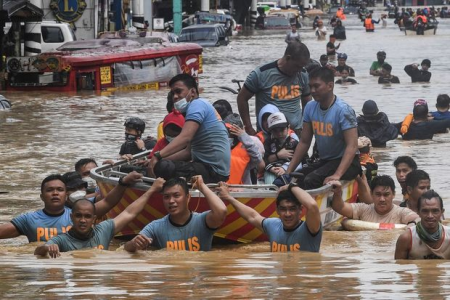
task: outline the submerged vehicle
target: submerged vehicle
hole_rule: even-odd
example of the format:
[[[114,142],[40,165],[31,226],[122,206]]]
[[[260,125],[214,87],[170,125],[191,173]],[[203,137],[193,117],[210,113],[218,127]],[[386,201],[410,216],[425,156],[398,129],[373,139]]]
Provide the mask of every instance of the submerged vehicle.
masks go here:
[[[291,25],[289,19],[284,16],[269,15],[264,17],[263,16],[259,16],[256,21],[255,28],[255,29],[274,30],[286,30],[291,28]]]
[[[273,185],[229,185],[232,197],[253,208],[264,217],[277,217],[276,207],[277,187]],[[228,211],[225,221],[215,234],[216,237],[245,243],[253,241],[267,241],[265,234],[256,229],[239,216],[231,204],[226,203]],[[150,222],[164,217],[167,213],[164,207],[161,194],[156,194],[150,198],[141,214],[123,229],[119,234],[124,236],[137,234]],[[105,165],[91,170],[91,177],[96,180],[103,196],[105,195],[118,184],[119,178],[127,174],[120,172],[121,166],[125,165],[129,166],[127,161],[122,161],[112,165]],[[322,224],[325,228],[343,217],[331,209],[332,195],[331,186],[325,186],[318,189],[306,191],[318,202]],[[154,179],[144,177],[144,181],[128,189],[119,203],[106,215],[110,218],[114,218],[119,214],[130,204],[149,189]],[[189,204],[190,211],[202,212],[210,210],[203,195],[197,190],[190,190],[191,198]],[[343,200],[350,203],[356,202],[357,196],[357,182],[353,180],[343,183]],[[146,157],[149,151],[133,156],[137,159]],[[301,217],[304,218],[305,212],[304,210]]]
[[[224,24],[201,24],[199,25],[194,25],[183,28],[178,41],[181,42],[195,43],[203,47],[215,47],[223,45],[224,46],[228,45],[229,39]]]
[[[55,52],[42,53],[36,56],[24,57],[8,57],[6,63],[7,74],[6,89],[14,91],[28,91],[32,90],[66,92],[74,92],[82,90],[99,91],[154,89],[165,86],[172,77],[182,72],[188,73],[196,78],[202,71],[202,47],[196,44],[182,44],[165,42],[160,38],[147,38],[143,37],[134,39],[104,39],[88,40],[66,43]]]

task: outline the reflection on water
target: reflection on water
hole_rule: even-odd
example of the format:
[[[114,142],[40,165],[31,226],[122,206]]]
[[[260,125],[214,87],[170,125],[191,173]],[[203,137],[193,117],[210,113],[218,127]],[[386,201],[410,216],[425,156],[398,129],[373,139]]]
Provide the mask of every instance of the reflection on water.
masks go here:
[[[4,298],[23,298],[33,295],[38,298],[110,298],[222,297],[243,298],[307,298],[344,297],[390,299],[445,297],[450,294],[448,279],[450,263],[439,261],[396,262],[392,259],[398,232],[353,232],[333,231],[324,233],[321,254],[299,253],[284,254],[270,253],[268,243],[245,245],[222,246],[209,253],[178,253],[159,251],[130,255],[121,250],[105,252],[93,250],[69,253],[56,260],[38,259],[32,255],[35,245],[28,245],[25,238],[0,241],[0,295]],[[146,134],[155,135],[157,125],[165,114],[166,90],[103,95],[83,94],[73,95],[45,93],[5,93],[14,105],[10,112],[0,112],[0,166],[0,192],[9,192],[0,196],[0,222],[6,222],[19,213],[42,207],[39,197],[39,186],[42,179],[52,172],[62,173],[71,170],[78,159],[91,156],[98,161],[116,157],[123,137],[123,121],[128,116],[139,116],[147,122]],[[340,51],[349,54],[348,64],[355,69],[358,86],[335,87],[335,93],[347,101],[360,113],[363,102],[368,99],[376,100],[380,109],[386,113],[391,121],[401,121],[417,98],[427,99],[432,111],[438,93],[449,93],[447,76],[448,66],[445,42],[450,38],[450,19],[440,20],[437,36],[404,36],[391,22],[386,29],[379,28],[374,34],[365,33],[361,24],[353,15],[346,22],[348,40],[341,43]],[[262,32],[235,37],[230,46],[204,50],[204,73],[200,79],[204,97],[213,101],[223,98],[231,101],[233,108],[237,109],[235,96],[218,88],[221,84],[232,87],[231,78],[243,79],[257,66],[280,57],[285,49],[284,32]],[[373,150],[381,172],[395,177],[392,161],[399,155],[410,155],[415,158],[419,166],[430,173],[432,185],[443,197],[448,209],[450,197],[445,176],[450,173],[449,164],[443,164],[450,140],[448,135],[438,135],[431,141],[390,141],[387,148]],[[386,61],[394,67],[392,73],[400,78],[401,85],[381,86],[369,74],[370,63],[376,59],[376,52],[382,49],[387,52]],[[403,70],[404,65],[425,59],[430,58],[432,75],[431,84],[412,84]],[[312,31],[301,30],[302,38],[316,60],[325,52],[326,43],[316,41]]]

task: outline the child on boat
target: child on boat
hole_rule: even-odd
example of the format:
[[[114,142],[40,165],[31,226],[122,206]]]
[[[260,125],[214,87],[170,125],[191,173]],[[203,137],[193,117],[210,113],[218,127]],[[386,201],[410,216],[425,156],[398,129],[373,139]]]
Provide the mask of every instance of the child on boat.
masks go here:
[[[170,113],[164,118],[163,123],[163,130],[164,136],[160,139],[158,141],[149,155],[149,160],[153,156],[154,152],[162,150],[165,147],[177,136],[179,135],[185,123],[185,119],[181,113],[175,110]]]
[[[270,137],[265,140],[264,144],[265,152],[264,159],[266,164],[265,180],[265,184],[272,184],[276,178],[286,173],[288,166],[298,142],[298,141],[289,135],[289,125],[284,114],[280,112],[275,112],[269,116],[267,120]]]

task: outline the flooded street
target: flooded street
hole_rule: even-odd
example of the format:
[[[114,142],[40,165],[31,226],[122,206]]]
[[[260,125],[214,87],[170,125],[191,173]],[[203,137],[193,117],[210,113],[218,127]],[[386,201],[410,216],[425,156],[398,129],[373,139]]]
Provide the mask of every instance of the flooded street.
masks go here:
[[[450,261],[431,261],[397,262],[393,259],[396,240],[400,232],[356,232],[328,231],[324,233],[320,253],[269,253],[269,243],[245,245],[219,246],[207,253],[152,251],[131,255],[121,250],[119,241],[115,241],[111,251],[90,250],[64,254],[56,260],[38,259],[32,254],[37,244],[27,244],[26,238],[0,240],[0,297],[19,299],[32,297],[36,299],[137,298],[271,298],[276,299],[299,298],[317,299],[350,297],[360,299],[442,299],[450,296]],[[64,173],[72,170],[76,161],[81,158],[92,157],[98,162],[117,157],[123,138],[123,122],[127,116],[138,116],[146,121],[146,134],[156,136],[156,127],[166,113],[165,107],[167,90],[130,92],[99,95],[85,93],[76,95],[47,93],[1,93],[14,104],[9,112],[0,111],[0,223],[7,222],[20,213],[42,208],[43,204],[39,197],[41,179],[52,173]],[[348,54],[347,64],[355,69],[358,86],[335,86],[335,94],[347,101],[359,115],[365,100],[371,99],[376,101],[380,110],[387,114],[391,122],[400,122],[412,109],[414,101],[420,98],[427,99],[430,111],[435,110],[436,96],[442,93],[450,93],[448,77],[449,63],[450,19],[438,19],[440,23],[436,36],[405,36],[388,18],[388,28],[377,26],[375,33],[367,33],[354,15],[346,20],[347,40],[342,42],[339,51]],[[228,99],[237,113],[236,96],[218,88],[224,85],[234,88],[231,79],[244,79],[256,66],[281,58],[285,48],[285,31],[247,33],[233,38],[229,46],[204,50],[204,73],[200,76],[201,96],[210,100]],[[447,186],[450,169],[446,155],[450,148],[450,134],[440,134],[431,141],[389,141],[386,149],[375,149],[373,153],[379,166],[379,173],[396,177],[392,162],[398,155],[410,155],[415,159],[419,167],[430,174],[432,187],[443,197],[446,209],[450,210],[450,191]],[[392,74],[400,77],[400,85],[380,86],[375,78],[369,75],[369,68],[379,49],[387,52],[386,62],[393,66]],[[411,83],[403,69],[406,64],[419,63],[426,58],[431,60],[431,84]],[[326,52],[326,41],[316,41],[312,30],[301,30],[302,41],[309,47],[312,57],[317,60]],[[401,190],[397,185],[397,200]]]

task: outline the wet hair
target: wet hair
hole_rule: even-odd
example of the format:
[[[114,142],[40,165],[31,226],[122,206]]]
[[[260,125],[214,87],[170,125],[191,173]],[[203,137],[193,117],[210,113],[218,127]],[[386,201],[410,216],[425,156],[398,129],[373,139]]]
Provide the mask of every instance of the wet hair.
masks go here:
[[[75,170],[76,172],[80,172],[82,167],[90,163],[94,163],[97,167],[98,166],[95,160],[91,158],[84,158],[82,159],[81,159],[75,163]]]
[[[348,71],[346,72],[350,73],[350,68],[349,67],[345,65],[344,67],[343,65],[341,72],[344,71]]]
[[[392,67],[391,65],[387,63],[383,63],[381,67],[383,68],[381,69],[384,69],[390,72],[391,70],[392,72]]]
[[[394,161],[393,165],[397,168],[399,164],[404,163],[408,165],[413,171],[416,170],[417,170],[417,165],[413,158],[412,158],[409,156],[400,156]]]
[[[166,108],[167,112],[170,113],[172,112],[174,108],[173,97],[173,92],[171,91],[169,91],[167,95],[167,99]]]
[[[331,70],[325,67],[321,67],[313,70],[310,74],[310,80],[314,78],[318,78],[324,81],[325,83],[334,82],[334,72]]]
[[[213,104],[213,106],[219,114],[223,120],[229,115],[233,113],[233,111],[231,105],[228,101],[224,99],[222,99],[215,101]]]
[[[279,193],[276,199],[276,204],[277,208],[279,206],[281,201],[285,200],[294,204],[300,207],[301,207],[301,204],[298,199],[294,196],[292,192],[288,190],[286,190]]]
[[[291,56],[292,58],[299,59],[309,60],[310,58],[310,54],[309,50],[306,45],[300,42],[296,41],[291,41],[288,45],[285,51],[284,56]]]
[[[422,194],[419,198],[417,203],[418,211],[420,211],[422,201],[426,199],[427,200],[434,198],[437,198],[439,201],[441,211],[443,211],[444,207],[443,205],[443,201],[440,195],[432,189],[430,189]]]
[[[430,180],[429,174],[426,172],[422,170],[413,170],[413,171],[407,174],[405,182],[406,186],[406,187],[410,187],[414,188],[418,185],[421,180]]]
[[[389,187],[394,194],[395,192],[395,183],[391,176],[385,175],[379,175],[381,176],[377,176],[372,179],[370,184],[371,192],[373,192],[376,187],[380,186],[385,187]]]
[[[331,38],[335,38],[337,37],[333,34],[329,36],[330,40]]]
[[[437,100],[436,107],[441,108],[445,108],[443,109],[449,108],[450,104],[450,98],[448,94],[440,94],[439,96],[438,94]]]
[[[428,106],[426,105],[416,105],[413,109],[413,117],[415,118],[422,119],[426,119],[428,116],[428,111],[429,113]]]
[[[76,211],[77,207],[82,203],[88,203],[92,205],[93,210],[93,214],[96,215],[96,208],[94,203],[86,199],[80,199],[76,201],[75,201],[72,206],[72,213]]]
[[[196,80],[194,77],[188,74],[183,73],[175,76],[169,81],[169,86],[172,87],[176,82],[181,81],[187,88],[192,89],[190,88],[195,88],[197,94],[199,94],[198,87]]]
[[[187,184],[186,180],[180,177],[176,177],[168,180],[164,183],[162,190],[163,191],[167,188],[169,188],[177,185],[181,186],[187,196],[189,193],[189,188]]]
[[[44,178],[44,179],[41,184],[41,193],[45,192],[44,191],[44,188],[46,183],[51,181],[58,180],[64,183],[64,187],[66,183],[63,178],[62,175],[58,174],[52,174]]]

